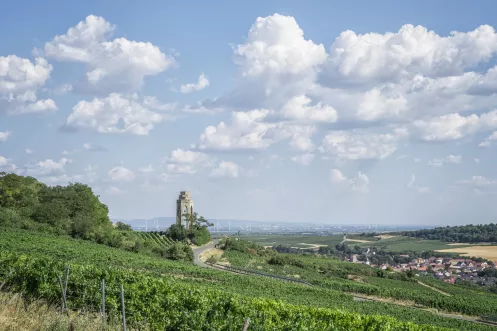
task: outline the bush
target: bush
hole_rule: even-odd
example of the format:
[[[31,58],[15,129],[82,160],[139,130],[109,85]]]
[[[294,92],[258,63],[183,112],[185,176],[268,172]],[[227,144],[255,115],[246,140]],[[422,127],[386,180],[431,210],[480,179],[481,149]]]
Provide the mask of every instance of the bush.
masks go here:
[[[278,255],[273,257],[272,257],[268,260],[268,264],[273,265],[279,265],[283,266],[287,264],[287,258],[283,257],[285,256]]]
[[[192,251],[191,247],[184,243],[178,242],[177,242],[172,245],[166,249],[165,253],[165,257],[168,259],[174,260],[193,261],[194,257],[193,251]]]

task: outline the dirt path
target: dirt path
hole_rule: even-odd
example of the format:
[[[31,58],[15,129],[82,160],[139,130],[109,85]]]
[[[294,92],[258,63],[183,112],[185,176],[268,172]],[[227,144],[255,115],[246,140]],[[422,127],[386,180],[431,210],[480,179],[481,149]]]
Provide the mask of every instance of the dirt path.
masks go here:
[[[451,296],[452,295],[448,293],[431,286],[424,283],[420,281],[418,281],[419,284],[429,288],[443,295],[447,296]]]

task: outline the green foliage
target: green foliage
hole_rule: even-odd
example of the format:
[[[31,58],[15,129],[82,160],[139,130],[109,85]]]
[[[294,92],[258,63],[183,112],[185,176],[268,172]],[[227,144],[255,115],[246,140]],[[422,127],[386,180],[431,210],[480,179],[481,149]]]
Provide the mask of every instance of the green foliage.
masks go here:
[[[132,231],[132,229],[131,225],[126,224],[119,221],[119,222],[116,223],[116,229],[120,230],[121,231]]]
[[[186,244],[181,242],[177,242],[172,245],[168,248],[166,249],[165,253],[165,257],[172,260],[191,261],[193,261],[194,255],[192,250],[190,246]]]
[[[293,258],[289,256],[285,256],[281,254],[272,257],[268,260],[268,264],[275,265],[280,265],[282,266],[287,265],[291,265],[302,268],[305,268],[305,264],[301,261],[297,259]]]
[[[448,242],[470,243],[491,242],[489,243],[497,242],[497,224],[491,223],[489,224],[456,226],[438,227],[433,229],[429,229],[414,231],[410,231],[403,233],[404,235],[417,238],[442,240]]]
[[[411,301],[418,305],[456,313],[462,313],[467,315],[480,316],[497,312],[497,296],[471,289],[464,289],[458,287],[460,292],[453,296],[449,296],[417,283],[418,278],[411,269],[404,273],[395,273],[377,269],[361,264],[350,263],[333,260],[327,258],[293,254],[278,254],[268,259],[241,252],[237,251],[225,251],[225,256],[232,265],[285,277],[298,274],[299,278],[317,286],[346,292],[359,293],[380,297]],[[433,284],[446,284],[438,280],[433,280]],[[293,260],[300,261],[298,265],[288,263]]]
[[[214,224],[208,222],[204,217],[198,216],[197,212],[192,214],[184,214],[183,216],[189,225],[188,231],[182,224],[172,224],[166,232],[166,236],[171,239],[177,241],[183,241],[188,238],[194,245],[201,246],[211,241],[211,235],[208,228]]]
[[[0,226],[29,230],[60,235],[66,235],[138,253],[161,256],[167,256],[165,249],[171,245],[173,241],[162,239],[157,235],[145,236],[133,231],[130,225],[118,222],[114,228],[109,218],[107,206],[99,201],[99,197],[94,194],[89,186],[78,183],[72,183],[66,186],[55,186],[51,187],[39,182],[34,178],[10,174],[0,173]]]
[[[188,237],[194,245],[200,246],[206,244],[210,242],[211,236],[209,231],[206,227],[203,227],[199,228],[193,228],[188,231]]]
[[[71,265],[71,274],[68,290],[68,306],[74,309],[88,308],[99,303],[100,299],[99,291],[100,279],[105,279],[106,287],[106,307],[110,313],[120,310],[119,289],[120,284],[124,284],[128,323],[132,326],[146,321],[151,328],[159,330],[240,330],[245,318],[250,318],[252,328],[264,330],[287,330],[291,329],[304,330],[375,330],[379,331],[396,330],[402,331],[435,330],[443,330],[437,327],[401,322],[391,317],[375,315],[362,315],[333,309],[313,308],[306,306],[297,306],[274,300],[259,298],[250,298],[224,293],[218,290],[187,286],[165,278],[157,278],[139,273],[109,268],[98,268],[90,266]],[[49,259],[37,259],[9,254],[0,254],[1,265],[15,271],[15,276],[8,280],[7,285],[11,290],[22,293],[28,298],[44,298],[54,301],[60,299],[60,292],[55,275],[62,274],[65,264]]]
[[[1,225],[60,234],[69,234],[74,237],[93,240],[99,242],[108,242],[112,229],[112,224],[108,216],[108,207],[101,203],[98,198],[86,184],[75,183],[64,186],[57,186],[51,187],[39,182],[34,178],[10,174],[0,173],[0,207]]]
[[[252,242],[238,238],[228,237],[221,240],[219,246],[222,249],[226,251],[237,251],[243,253],[249,253],[259,255],[267,255],[272,253],[268,250],[265,250],[264,247]]]
[[[154,320],[163,318],[162,312],[156,314],[147,307],[154,307],[159,311],[172,308],[176,302],[181,302],[180,314],[190,310],[183,305],[186,298],[195,298],[206,305],[210,305],[205,296],[212,291],[219,293],[218,289],[222,289],[223,297],[236,298],[245,303],[272,300],[301,307],[306,311],[312,311],[318,308],[337,309],[354,319],[361,315],[378,316],[390,316],[403,321],[469,331],[491,331],[493,327],[439,315],[426,311],[379,302],[360,302],[353,300],[351,295],[338,291],[353,292],[372,290],[387,297],[409,295],[406,291],[425,291],[426,298],[435,293],[435,301],[440,298],[434,291],[415,283],[408,284],[412,289],[406,288],[406,282],[392,282],[388,279],[361,277],[366,283],[361,284],[350,280],[334,277],[332,273],[326,276],[330,283],[324,282],[316,272],[327,267],[332,271],[342,270],[350,274],[362,274],[372,269],[366,266],[311,256],[294,257],[309,265],[306,269],[290,266],[270,266],[276,272],[299,273],[305,279],[312,279],[318,286],[310,287],[263,277],[256,277],[197,267],[187,262],[169,260],[127,251],[64,236],[58,236],[21,230],[0,228],[0,282],[9,271],[11,265],[1,258],[9,251],[17,256],[27,255],[15,265],[34,271],[27,279],[32,280],[33,288],[52,288],[56,296],[56,302],[60,302],[60,292],[57,287],[55,274],[61,274],[65,265],[70,263],[69,293],[71,300],[68,306],[78,308],[74,304],[100,307],[100,276],[103,272],[109,293],[107,307],[117,307],[119,315],[119,286],[121,282],[125,285],[126,297],[134,301],[130,313]],[[446,292],[453,290],[459,301],[466,301],[468,306],[496,307],[495,296],[486,292],[480,294],[432,279]],[[247,266],[247,262],[257,258],[261,263],[267,260],[264,252],[262,256],[234,251],[224,251],[231,264]],[[82,265],[89,273],[79,276],[73,265]],[[45,262],[47,256],[49,260],[60,261],[55,269]],[[251,328],[262,330],[265,324],[251,323]],[[165,290],[175,292],[178,288],[186,291],[169,296]],[[258,306],[250,306],[246,308],[263,313]],[[150,287],[149,283],[162,282],[160,287]],[[132,232],[129,234],[151,235],[145,232]],[[216,330],[220,328],[205,326],[204,330]],[[380,280],[384,283],[373,284],[371,280]],[[231,329],[227,323],[221,330]],[[238,314],[234,320],[244,320]],[[389,288],[395,288],[395,292],[389,293]],[[203,325],[203,320],[199,317],[199,325]],[[235,253],[240,259],[233,259]],[[122,275],[128,275],[125,282]],[[139,293],[135,299],[135,289]],[[362,330],[372,330],[365,326]],[[34,265],[33,260],[41,261]],[[286,330],[296,329],[289,326]],[[268,273],[273,271],[261,270]]]
[[[166,236],[173,240],[178,241],[182,241],[186,239],[187,237],[187,233],[186,229],[183,225],[179,224],[173,224],[167,229],[166,234]]]

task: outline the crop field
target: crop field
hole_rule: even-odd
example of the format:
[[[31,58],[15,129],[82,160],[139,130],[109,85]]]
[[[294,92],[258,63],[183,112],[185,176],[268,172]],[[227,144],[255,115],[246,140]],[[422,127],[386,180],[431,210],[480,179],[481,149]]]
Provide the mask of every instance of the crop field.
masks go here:
[[[359,246],[370,247],[380,247],[387,250],[392,251],[396,251],[400,252],[405,250],[418,251],[429,251],[452,248],[449,243],[436,240],[427,240],[411,238],[403,236],[395,236],[393,237],[387,237],[386,239],[382,239],[366,243],[360,243]]]
[[[474,256],[479,257],[493,261],[497,261],[497,246],[492,246],[486,245],[482,246],[479,245],[475,246],[471,246],[465,247],[459,246],[455,248],[451,248],[439,250],[436,251],[442,252],[457,253],[462,256],[470,256],[470,257]]]
[[[335,245],[340,243],[343,239],[343,235],[323,236],[303,236],[281,235],[273,235],[269,236],[245,236],[242,238],[251,241],[263,246],[288,245],[293,247],[304,248],[313,248],[318,247],[321,245],[325,246],[330,245]],[[364,239],[359,237],[358,237],[358,239]]]
[[[406,250],[419,251],[423,251],[447,249],[453,248],[450,243],[434,240],[426,240],[411,238],[403,236],[396,236],[384,235],[377,237],[371,237],[356,235],[347,235],[347,243],[350,245],[356,245],[364,247],[379,247],[393,251],[402,251]],[[343,241],[343,235],[325,236],[301,236],[279,235],[273,235],[271,236],[245,236],[242,238],[264,246],[287,245],[299,248],[316,248],[320,246],[332,245],[333,246]],[[465,246],[461,244],[460,248]]]

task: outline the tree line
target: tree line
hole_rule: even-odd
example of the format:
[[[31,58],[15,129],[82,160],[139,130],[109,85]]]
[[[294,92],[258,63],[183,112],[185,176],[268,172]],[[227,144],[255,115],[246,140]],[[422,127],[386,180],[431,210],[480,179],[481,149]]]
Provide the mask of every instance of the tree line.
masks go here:
[[[448,242],[463,243],[480,243],[478,242],[492,243],[497,242],[497,224],[492,223],[486,224],[475,225],[471,224],[462,226],[453,226],[439,227],[431,229],[427,229],[412,231],[401,232],[402,235],[421,239],[434,240],[439,240]]]

